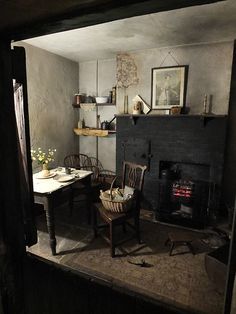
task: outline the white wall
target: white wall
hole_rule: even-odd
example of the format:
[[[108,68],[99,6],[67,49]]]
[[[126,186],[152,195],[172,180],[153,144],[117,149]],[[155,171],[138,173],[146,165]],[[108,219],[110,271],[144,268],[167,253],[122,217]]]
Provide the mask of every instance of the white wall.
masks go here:
[[[116,59],[110,59],[108,60],[99,60],[97,65],[97,61],[83,62],[79,63],[79,91],[88,95],[95,96],[108,96],[109,92],[116,83]],[[98,158],[106,169],[115,171],[116,157],[116,139],[115,135],[110,135],[107,137],[100,137],[100,138],[84,136],[80,136],[80,152],[88,155],[89,156],[96,157],[96,142],[98,139]],[[117,112],[116,106],[98,106],[98,115],[100,115],[100,120],[103,121],[105,120],[110,121]],[[80,109],[80,119],[84,119],[87,127],[96,127],[96,111],[92,111],[88,112]],[[98,81],[97,78],[97,73],[98,75]]]
[[[53,148],[57,149],[55,157],[55,162],[50,166],[62,165],[65,156],[73,152],[78,152],[78,138],[74,135],[73,130],[74,121],[77,121],[77,112],[74,112],[72,105],[73,95],[77,92],[78,84],[78,65],[74,62],[46,51],[24,43],[18,43],[17,46],[24,46],[26,50],[27,74],[28,91],[29,113],[31,147],[36,148],[40,147],[44,149]],[[32,168],[38,167],[35,161]]]
[[[78,120],[84,118],[87,126],[96,127],[96,111],[86,112],[72,107],[73,96],[78,90],[89,95],[97,95],[101,96],[108,95],[112,87],[116,85],[116,59],[98,60],[98,74],[97,70],[97,61],[81,62],[78,69],[77,63],[71,61],[30,45],[19,43],[26,48],[29,103],[30,129],[32,147],[57,148],[56,160],[55,164],[62,164],[64,156],[70,153],[79,152],[92,156],[96,156],[96,140],[98,140],[98,158],[106,169],[115,170],[116,148],[116,139],[115,134],[105,138],[75,136],[72,128],[77,126]],[[176,61],[181,65],[189,65],[186,105],[190,107],[190,114],[200,114],[203,110],[203,98],[205,94],[212,95],[213,114],[227,114],[228,108],[233,46],[233,42],[223,43],[185,46],[168,49],[152,49],[134,52],[131,54],[137,66],[139,82],[136,86],[129,87],[127,91],[129,98],[129,112],[132,113],[132,98],[138,94],[149,104],[151,103],[151,68],[177,65]],[[119,88],[117,106],[105,107],[98,107],[98,113],[101,117],[101,121],[111,120],[115,113],[123,113],[123,91]]]
[[[233,47],[233,42],[224,43],[210,44],[184,46],[175,48],[163,49],[152,49],[135,52],[131,54],[137,66],[139,82],[136,86],[129,87],[127,91],[129,99],[129,112],[132,112],[132,99],[137,93],[151,106],[151,68],[160,67],[180,65],[188,65],[189,67],[187,90],[186,105],[190,107],[190,114],[199,114],[203,112],[203,99],[205,94],[212,95],[212,112],[216,114],[228,114],[229,93],[231,74]],[[119,111],[122,112],[123,108],[123,90],[120,88],[119,97]],[[156,110],[151,113],[157,113]]]
[[[129,100],[129,112],[132,113],[133,105],[132,100],[137,93],[151,106],[151,69],[157,67],[173,66],[178,64],[189,66],[186,102],[186,106],[190,107],[190,114],[199,114],[203,112],[203,99],[205,94],[212,96],[212,112],[216,114],[227,114],[228,110],[231,72],[233,48],[233,42],[209,44],[185,46],[168,49],[150,49],[131,53],[137,67],[139,82],[136,86],[132,86],[128,88],[127,92]],[[116,83],[116,58],[109,60],[99,60],[98,67],[98,96],[108,95],[109,91]],[[79,63],[79,91],[88,95],[96,95],[96,77],[97,61]],[[106,169],[115,170],[115,135],[111,137],[103,138],[98,138],[98,157],[101,161]],[[114,113],[124,113],[123,99],[124,95],[122,89],[118,89],[118,98],[116,108],[110,107],[99,107],[99,114],[101,114],[101,120],[110,120]],[[80,137],[80,151],[91,156],[96,156],[96,137]],[[96,112],[84,112],[80,109],[81,119],[84,118],[87,126],[96,127]],[[159,113],[154,109],[151,114]]]

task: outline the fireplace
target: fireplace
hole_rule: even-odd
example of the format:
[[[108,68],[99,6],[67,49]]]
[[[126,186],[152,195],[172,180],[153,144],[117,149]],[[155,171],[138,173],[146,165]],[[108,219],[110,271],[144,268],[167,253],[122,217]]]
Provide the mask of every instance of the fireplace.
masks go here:
[[[117,115],[117,122],[116,153],[116,167],[118,175],[122,173],[122,163],[124,159],[133,162],[147,165],[148,169],[145,175],[142,208],[150,210],[154,212],[157,219],[181,224],[201,227],[207,224],[209,217],[209,213],[219,211],[224,167],[225,137],[226,137],[227,117],[215,115],[185,115],[169,116],[147,115],[131,116],[133,115]],[[178,195],[178,192],[187,193],[189,189],[192,192],[191,197],[184,199],[182,195]]]
[[[204,227],[207,223],[210,207],[212,203],[212,199],[215,197],[212,193],[212,184],[210,178],[210,165],[190,163],[186,162],[178,162],[160,161],[160,165],[159,167],[160,171],[158,181],[158,204],[156,213],[156,217],[160,220],[173,223],[199,228]]]

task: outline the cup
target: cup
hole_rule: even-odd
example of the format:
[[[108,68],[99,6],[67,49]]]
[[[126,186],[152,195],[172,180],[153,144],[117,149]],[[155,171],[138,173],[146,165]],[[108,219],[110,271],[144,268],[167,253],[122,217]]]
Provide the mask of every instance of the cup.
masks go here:
[[[67,174],[71,174],[71,168],[67,167],[65,169],[65,173]]]

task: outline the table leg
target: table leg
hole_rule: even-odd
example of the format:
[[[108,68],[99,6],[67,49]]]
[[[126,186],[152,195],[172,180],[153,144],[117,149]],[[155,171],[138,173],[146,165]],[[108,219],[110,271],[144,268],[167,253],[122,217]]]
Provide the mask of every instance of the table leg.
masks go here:
[[[69,198],[69,202],[70,216],[72,216],[73,208],[74,207],[73,204],[74,195],[74,191],[71,185],[70,187]]]
[[[44,208],[46,212],[46,216],[47,226],[48,231],[50,240],[50,245],[52,253],[52,255],[56,255],[56,244],[55,231],[54,212],[52,201],[51,197],[49,196],[45,198],[45,201]]]

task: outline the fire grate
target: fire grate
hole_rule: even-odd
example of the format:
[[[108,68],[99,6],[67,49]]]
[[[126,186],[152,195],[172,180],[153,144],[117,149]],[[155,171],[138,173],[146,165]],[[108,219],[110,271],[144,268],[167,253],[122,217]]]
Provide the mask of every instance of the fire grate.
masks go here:
[[[206,225],[209,205],[210,185],[209,181],[206,180],[209,169],[207,166],[187,164],[185,163],[176,163],[166,162],[162,164],[167,168],[161,170],[161,175],[158,186],[158,198],[157,219],[177,224],[200,228]],[[190,176],[192,168],[192,179]],[[204,180],[199,179],[203,176]]]

